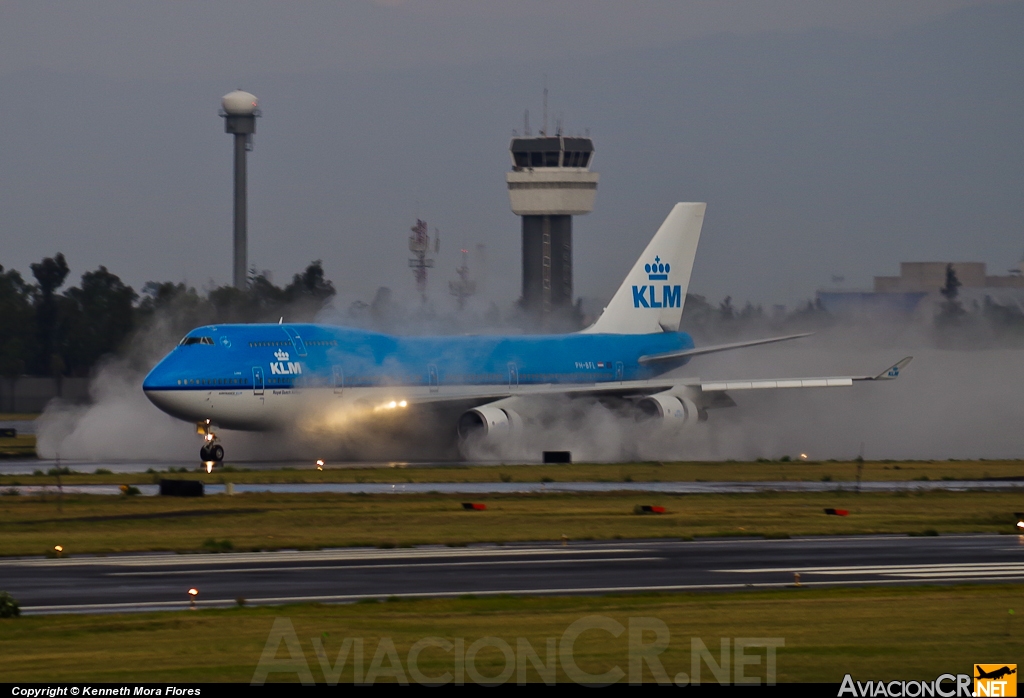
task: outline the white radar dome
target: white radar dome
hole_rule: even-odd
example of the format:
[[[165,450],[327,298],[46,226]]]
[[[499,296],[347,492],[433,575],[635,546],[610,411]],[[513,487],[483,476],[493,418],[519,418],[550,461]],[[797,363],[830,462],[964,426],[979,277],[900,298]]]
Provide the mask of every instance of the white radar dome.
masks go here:
[[[258,106],[258,101],[254,94],[239,90],[236,90],[225,95],[222,99],[222,108],[227,114],[236,115],[244,115],[253,114]]]

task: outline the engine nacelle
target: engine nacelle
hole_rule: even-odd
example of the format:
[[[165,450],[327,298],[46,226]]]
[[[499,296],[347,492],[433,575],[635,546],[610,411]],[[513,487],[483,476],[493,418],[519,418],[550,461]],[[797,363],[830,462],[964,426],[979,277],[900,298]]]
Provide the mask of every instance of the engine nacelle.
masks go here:
[[[689,425],[701,421],[706,421],[707,417],[706,411],[699,408],[692,399],[667,392],[647,396],[638,402],[637,406],[640,411],[638,419],[643,420],[655,419],[665,424],[678,426]]]
[[[498,407],[491,405],[484,405],[467,411],[460,416],[457,427],[459,437],[464,440],[471,437],[478,436],[492,442],[503,441],[522,431],[522,419],[518,413],[510,409]]]

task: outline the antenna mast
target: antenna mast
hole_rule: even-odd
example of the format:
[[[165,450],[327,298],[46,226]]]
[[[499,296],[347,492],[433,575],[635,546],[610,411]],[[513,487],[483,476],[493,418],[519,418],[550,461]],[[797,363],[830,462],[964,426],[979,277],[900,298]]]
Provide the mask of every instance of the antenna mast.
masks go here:
[[[467,257],[468,253],[468,249],[462,249],[462,264],[456,270],[459,279],[449,281],[449,288],[451,295],[456,296],[458,308],[461,311],[464,307],[465,303],[468,298],[476,293],[476,282],[469,278],[469,270]]]
[[[426,221],[417,218],[416,224],[410,229],[412,233],[409,238],[409,249],[415,256],[409,260],[409,267],[413,269],[417,288],[420,293],[422,302],[426,303],[427,269],[434,267],[434,259],[427,257],[430,250],[430,240]],[[439,249],[439,235],[435,229],[436,240]]]
[[[546,75],[545,78],[543,92],[543,129],[541,132],[541,136],[547,136],[547,127],[548,95],[548,91],[546,83]]]

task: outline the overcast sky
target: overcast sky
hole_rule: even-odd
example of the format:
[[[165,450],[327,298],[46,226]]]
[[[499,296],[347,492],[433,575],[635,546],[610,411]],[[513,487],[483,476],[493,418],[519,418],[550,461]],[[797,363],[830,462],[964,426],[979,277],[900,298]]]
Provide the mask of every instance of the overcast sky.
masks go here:
[[[487,245],[485,297],[507,302],[519,293],[519,224],[506,199],[507,142],[528,107],[536,128],[545,78],[550,90],[550,110],[571,134],[590,129],[601,179],[594,213],[575,222],[576,293],[597,298],[610,295],[675,201],[707,200],[708,211],[691,290],[718,300],[795,303],[840,274],[849,286],[870,286],[871,276],[895,274],[899,260],[982,260],[1002,274],[1024,251],[1024,3],[951,0],[858,1],[792,0],[537,1],[407,0],[331,2],[0,1],[0,264],[29,273],[29,263],[62,250],[74,276],[103,264],[137,288],[146,280],[185,280],[198,286],[231,281],[231,143],[217,114],[220,96],[238,86],[258,94],[263,111],[250,160],[250,262],[282,281],[318,257],[343,294],[368,298],[380,284],[412,294],[405,238],[417,215],[441,229],[443,250],[430,285],[442,304],[462,246]]]

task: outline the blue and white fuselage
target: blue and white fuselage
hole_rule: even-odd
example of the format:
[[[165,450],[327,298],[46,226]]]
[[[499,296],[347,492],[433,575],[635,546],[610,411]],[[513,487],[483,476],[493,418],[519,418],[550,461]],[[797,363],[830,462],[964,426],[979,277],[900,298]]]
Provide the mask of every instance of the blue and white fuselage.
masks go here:
[[[694,348],[692,338],[684,332],[635,335],[578,334],[547,336],[480,336],[434,337],[394,336],[358,329],[315,324],[251,324],[208,326],[191,331],[146,377],[143,387],[147,396],[164,411],[188,421],[209,420],[224,428],[258,430],[286,425],[303,411],[302,405],[330,403],[367,407],[394,402],[419,403],[461,399],[474,404],[517,394],[530,394],[540,386],[564,387],[650,379],[687,362],[686,357],[644,366],[639,358]]]

